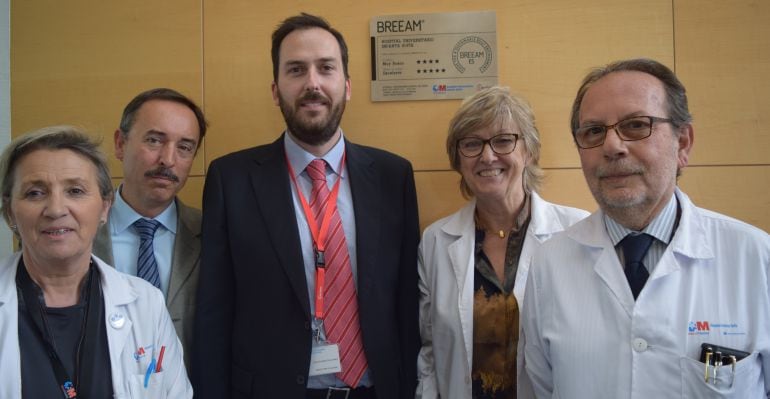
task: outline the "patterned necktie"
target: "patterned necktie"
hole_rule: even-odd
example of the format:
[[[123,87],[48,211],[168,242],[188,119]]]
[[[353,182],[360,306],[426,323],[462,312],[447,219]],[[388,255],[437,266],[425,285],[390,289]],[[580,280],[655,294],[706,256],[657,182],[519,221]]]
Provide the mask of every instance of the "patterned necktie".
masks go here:
[[[357,296],[353,280],[348,249],[338,210],[335,209],[331,216],[325,245],[326,279],[326,289],[324,297],[326,312],[324,325],[328,340],[339,345],[342,371],[336,375],[350,387],[356,387],[367,367],[361,336],[358,312]],[[320,227],[330,194],[325,173],[326,164],[324,160],[315,159],[305,168],[312,181],[312,189],[310,207]]]
[[[137,264],[137,276],[146,280],[158,288],[160,288],[160,279],[157,264],[154,253],[153,246],[153,241],[154,235],[160,224],[157,220],[140,218],[133,223],[133,225],[140,237],[140,243]]]
[[[620,243],[622,248],[625,261],[625,273],[635,300],[636,299],[646,282],[649,276],[648,270],[642,262],[653,241],[653,237],[645,233],[639,234],[630,233]]]

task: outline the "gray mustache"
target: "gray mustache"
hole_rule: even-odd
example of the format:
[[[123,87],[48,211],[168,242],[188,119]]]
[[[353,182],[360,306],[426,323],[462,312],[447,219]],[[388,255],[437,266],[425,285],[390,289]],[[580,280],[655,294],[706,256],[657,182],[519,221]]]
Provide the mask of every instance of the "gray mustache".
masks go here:
[[[595,176],[600,178],[610,176],[623,175],[638,174],[642,174],[645,172],[645,168],[640,165],[632,164],[631,162],[623,161],[616,161],[611,163],[601,166],[595,171]]]

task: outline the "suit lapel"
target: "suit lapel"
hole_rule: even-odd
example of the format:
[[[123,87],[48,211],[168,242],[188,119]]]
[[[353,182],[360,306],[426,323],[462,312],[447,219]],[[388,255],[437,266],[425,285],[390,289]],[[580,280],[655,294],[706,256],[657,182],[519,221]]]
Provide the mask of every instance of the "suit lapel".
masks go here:
[[[177,232],[174,244],[170,279],[166,303],[170,305],[182,289],[188,280],[190,275],[198,265],[201,247],[200,240],[200,219],[196,225],[189,214],[193,211],[177,200]]]
[[[114,262],[111,240],[110,223],[108,222],[99,227],[93,246],[92,253],[104,261],[105,263],[114,267],[116,266]]]
[[[356,232],[356,255],[359,293],[371,292],[373,282],[372,274],[376,267],[376,259],[378,259],[378,243],[380,239],[380,221],[381,197],[380,193],[381,187],[378,175],[374,167],[374,161],[364,152],[362,148],[346,140],[345,145],[346,150],[347,168],[355,216]],[[359,304],[361,301],[362,295],[359,295]]]
[[[304,265],[295,214],[282,136],[268,147],[266,151],[256,156],[255,161],[256,166],[251,172],[251,181],[253,190],[260,216],[264,219],[264,226],[270,226],[266,229],[271,241],[272,247],[277,249],[276,255],[287,276],[298,299],[302,305],[308,319],[310,319],[310,312],[308,292],[304,269]]]

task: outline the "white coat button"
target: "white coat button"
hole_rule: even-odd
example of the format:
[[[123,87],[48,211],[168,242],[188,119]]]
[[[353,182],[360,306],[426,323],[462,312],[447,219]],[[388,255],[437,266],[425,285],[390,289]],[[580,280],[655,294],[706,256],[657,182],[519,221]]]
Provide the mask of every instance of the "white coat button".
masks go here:
[[[109,318],[109,322],[112,327],[116,329],[122,329],[125,324],[125,317],[120,313],[112,313]]]
[[[637,352],[643,352],[647,350],[648,346],[647,341],[641,338],[635,338],[632,342],[633,349]]]

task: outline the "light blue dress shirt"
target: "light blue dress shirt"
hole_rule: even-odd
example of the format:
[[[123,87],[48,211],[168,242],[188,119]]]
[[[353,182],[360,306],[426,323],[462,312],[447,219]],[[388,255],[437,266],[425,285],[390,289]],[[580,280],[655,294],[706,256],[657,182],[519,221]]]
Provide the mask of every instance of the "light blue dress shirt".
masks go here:
[[[109,220],[109,227],[111,236],[114,261],[114,266],[118,271],[135,276],[137,275],[137,263],[140,238],[132,224],[141,217],[121,196],[121,186],[116,192],[114,203],[110,211]],[[177,210],[175,200],[160,214],[155,219],[162,224],[156,232],[153,241],[153,246],[160,279],[160,288],[164,295],[167,295],[170,279],[173,250],[177,228]]]
[[[339,140],[330,151],[322,157],[328,164],[326,171],[327,183],[331,191],[338,178],[342,179],[340,185],[337,201],[337,206],[343,228],[350,257],[350,263],[354,281],[357,286],[356,227],[350,184],[347,174],[347,168],[340,169],[342,157],[345,152],[345,138],[341,135]],[[312,237],[303,208],[293,182],[291,186],[294,207],[301,244],[309,298],[315,298],[315,261]],[[306,151],[296,143],[290,134],[284,134],[284,145],[287,158],[294,171],[296,181],[309,203],[312,187],[312,181],[305,169],[310,162],[318,158],[314,155]],[[332,374],[327,374],[313,377],[309,377],[307,387],[313,389],[323,389],[331,386],[342,387],[347,385]],[[322,325],[318,320],[314,320],[314,332],[318,327],[320,335],[320,344],[324,344],[326,336]],[[371,386],[372,382],[369,368],[359,382],[359,386]],[[315,313],[315,303],[311,299],[310,304],[311,315]],[[319,345],[314,340],[313,345]]]
[[[641,233],[649,234],[655,238],[643,260],[643,263],[651,276],[655,267],[658,263],[671,240],[673,236],[677,222],[678,208],[678,203],[675,195],[672,194],[671,198],[663,209],[644,229]],[[622,251],[618,245],[625,236],[633,232],[640,233],[626,228],[612,219],[605,212],[604,221],[611,241],[616,248],[622,264],[624,264]]]

